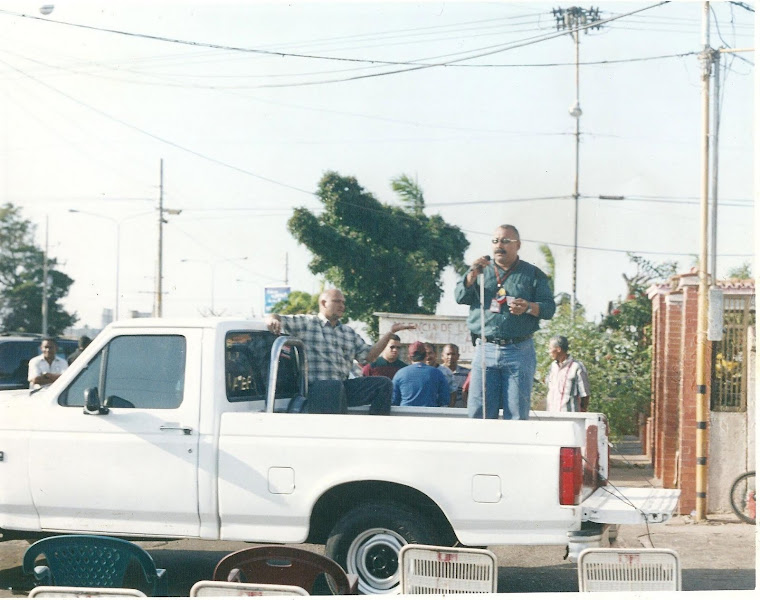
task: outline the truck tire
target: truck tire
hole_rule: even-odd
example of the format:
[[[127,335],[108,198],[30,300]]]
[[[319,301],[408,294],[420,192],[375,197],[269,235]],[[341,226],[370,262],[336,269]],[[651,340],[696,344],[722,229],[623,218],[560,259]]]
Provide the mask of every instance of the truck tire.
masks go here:
[[[369,501],[358,505],[340,518],[330,533],[325,548],[327,555],[341,565],[347,573],[357,575],[359,592],[363,594],[400,594],[399,551],[404,545],[414,543],[436,545],[440,544],[436,529],[424,515],[403,504],[390,501]]]

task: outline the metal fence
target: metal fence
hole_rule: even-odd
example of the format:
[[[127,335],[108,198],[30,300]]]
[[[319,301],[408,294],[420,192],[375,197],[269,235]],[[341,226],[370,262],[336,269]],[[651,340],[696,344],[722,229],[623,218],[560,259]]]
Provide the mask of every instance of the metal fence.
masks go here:
[[[755,309],[754,296],[728,296],[724,296],[724,332],[722,341],[713,343],[712,364],[711,411],[740,412],[746,411],[747,401],[747,355],[749,346],[748,328],[755,323]]]

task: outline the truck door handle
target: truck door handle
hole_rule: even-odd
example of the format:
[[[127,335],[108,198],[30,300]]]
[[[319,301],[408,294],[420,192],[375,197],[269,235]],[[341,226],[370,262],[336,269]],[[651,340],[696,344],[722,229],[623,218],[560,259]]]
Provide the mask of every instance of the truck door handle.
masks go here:
[[[188,427],[178,426],[167,425],[163,425],[159,427],[161,431],[174,431],[172,430],[182,431],[186,435],[190,435],[192,432],[192,428]]]

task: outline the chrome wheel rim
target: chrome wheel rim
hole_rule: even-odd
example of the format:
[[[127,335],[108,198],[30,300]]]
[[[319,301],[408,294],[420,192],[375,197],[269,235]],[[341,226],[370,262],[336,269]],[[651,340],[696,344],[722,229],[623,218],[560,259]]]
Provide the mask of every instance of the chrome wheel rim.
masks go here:
[[[359,579],[358,587],[361,594],[396,594],[400,592],[399,585],[400,580],[399,559],[400,549],[408,543],[404,538],[394,531],[384,528],[374,528],[363,532],[353,540],[348,550],[347,557],[347,571],[357,575]]]

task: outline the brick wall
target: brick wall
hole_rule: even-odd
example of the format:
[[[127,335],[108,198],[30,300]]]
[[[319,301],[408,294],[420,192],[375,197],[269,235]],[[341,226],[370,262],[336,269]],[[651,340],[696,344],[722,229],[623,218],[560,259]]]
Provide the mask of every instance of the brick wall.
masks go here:
[[[680,397],[680,384],[682,376],[682,310],[683,297],[681,293],[670,293],[666,299],[664,332],[661,349],[663,354],[662,365],[663,389],[662,396],[655,401],[658,406],[659,421],[655,437],[659,440],[658,464],[655,474],[663,482],[663,486],[669,488],[676,487],[677,475],[679,441]]]
[[[698,279],[692,273],[675,277],[674,286],[660,286],[650,289],[650,298],[653,304],[653,339],[652,410],[648,436],[652,441],[651,452],[655,475],[665,488],[680,488],[682,492],[678,510],[678,514],[689,514],[696,506],[696,368],[698,317]],[[708,341],[706,350],[705,364],[708,381],[711,349]]]

